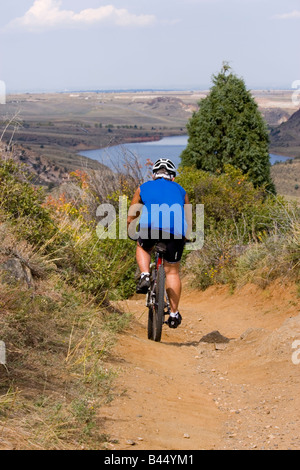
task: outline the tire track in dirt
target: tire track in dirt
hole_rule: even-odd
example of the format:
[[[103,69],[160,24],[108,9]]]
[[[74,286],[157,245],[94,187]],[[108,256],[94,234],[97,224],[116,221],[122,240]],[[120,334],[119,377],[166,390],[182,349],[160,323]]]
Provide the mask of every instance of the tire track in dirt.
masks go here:
[[[300,447],[299,419],[295,409],[299,409],[299,368],[291,362],[291,344],[287,344],[282,354],[272,350],[266,353],[263,348],[275,332],[280,332],[283,322],[300,314],[299,303],[293,287],[288,288],[275,285],[263,291],[254,286],[247,286],[231,296],[226,288],[211,288],[204,292],[192,291],[185,287],[181,302],[182,324],[176,331],[164,327],[161,344],[147,340],[147,313],[143,295],[122,303],[123,310],[134,314],[134,319],[129,329],[121,335],[114,351],[113,367],[120,372],[114,387],[115,398],[110,405],[103,408],[101,414],[105,430],[110,436],[107,448],[115,450],[186,450],[209,449],[275,449]],[[202,336],[214,330],[232,339],[229,344],[219,345],[199,342]]]

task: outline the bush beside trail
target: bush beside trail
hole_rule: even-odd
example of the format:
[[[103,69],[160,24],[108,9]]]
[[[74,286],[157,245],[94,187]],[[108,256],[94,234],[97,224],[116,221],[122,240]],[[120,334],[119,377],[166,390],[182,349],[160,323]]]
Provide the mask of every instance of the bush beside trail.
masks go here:
[[[205,240],[203,249],[192,253],[187,257],[184,269],[193,279],[193,285],[202,289],[214,284],[229,284],[234,288],[247,282],[253,282],[263,287],[273,280],[279,278],[299,283],[300,271],[299,259],[300,251],[300,210],[298,205],[280,196],[275,196],[264,187],[256,188],[246,175],[239,170],[227,165],[223,174],[212,174],[195,168],[183,167],[177,181],[187,189],[193,204],[204,204],[205,222]]]
[[[129,316],[121,313],[110,304],[112,300],[130,295],[134,284],[134,243],[114,240],[98,240],[95,227],[96,222],[89,211],[99,202],[87,181],[87,174],[79,172],[71,176],[68,191],[51,198],[43,190],[32,185],[25,168],[10,160],[0,160],[0,339],[6,344],[6,366],[0,364],[0,421],[2,429],[2,448],[29,449],[101,449],[110,438],[102,430],[99,408],[112,399],[112,383],[115,373],[106,363],[117,334],[128,324]],[[13,269],[16,265],[28,275],[21,279]],[[74,200],[74,189],[77,195]]]

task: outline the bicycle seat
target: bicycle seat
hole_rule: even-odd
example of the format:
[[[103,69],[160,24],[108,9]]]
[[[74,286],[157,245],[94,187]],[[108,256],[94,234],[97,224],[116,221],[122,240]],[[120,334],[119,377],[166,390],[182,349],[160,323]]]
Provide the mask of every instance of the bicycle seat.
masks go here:
[[[160,242],[156,244],[156,251],[160,254],[164,255],[167,251],[166,244],[162,242]]]

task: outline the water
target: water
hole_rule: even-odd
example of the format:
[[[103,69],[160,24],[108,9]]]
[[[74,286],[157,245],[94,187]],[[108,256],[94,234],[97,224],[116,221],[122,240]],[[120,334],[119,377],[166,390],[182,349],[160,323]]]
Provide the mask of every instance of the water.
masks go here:
[[[271,165],[275,165],[273,164],[280,162],[284,162],[288,160],[289,160],[293,159],[290,157],[282,156],[278,155],[270,154],[270,159]]]
[[[188,136],[173,136],[171,137],[165,137],[158,141],[153,142],[133,143],[119,145],[107,148],[80,152],[80,155],[96,160],[112,169],[122,169],[124,161],[124,156],[130,160],[136,156],[141,166],[141,167],[146,169],[147,159],[154,163],[158,158],[169,158],[178,166],[181,161],[180,156],[182,152],[187,146]],[[281,156],[270,154],[271,166],[277,162],[287,161],[290,157]]]

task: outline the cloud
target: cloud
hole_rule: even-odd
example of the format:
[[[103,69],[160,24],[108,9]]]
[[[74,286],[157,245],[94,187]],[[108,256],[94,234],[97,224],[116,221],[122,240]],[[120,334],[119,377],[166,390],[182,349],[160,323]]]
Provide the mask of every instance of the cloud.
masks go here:
[[[12,30],[14,31],[18,30],[36,32],[67,27],[75,27],[88,26],[108,22],[120,26],[146,26],[154,23],[156,19],[154,15],[136,15],[131,13],[125,9],[119,9],[111,5],[102,6],[98,8],[85,9],[77,13],[71,10],[64,10],[61,8],[62,0],[35,0],[34,3],[24,15],[11,21],[6,27],[6,31]]]
[[[275,19],[300,19],[300,12],[299,10],[295,10],[292,12],[283,14],[279,14],[274,16]]]

